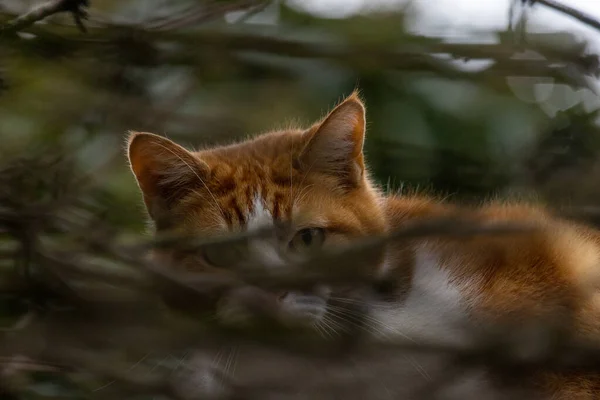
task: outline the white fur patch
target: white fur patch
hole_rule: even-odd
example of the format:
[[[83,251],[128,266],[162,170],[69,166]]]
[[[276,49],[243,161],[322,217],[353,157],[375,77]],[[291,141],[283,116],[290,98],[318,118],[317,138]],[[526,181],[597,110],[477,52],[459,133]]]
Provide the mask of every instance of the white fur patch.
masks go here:
[[[458,326],[466,321],[466,311],[461,301],[461,293],[458,287],[451,283],[447,272],[441,269],[439,258],[425,245],[417,250],[413,276],[409,293],[404,302],[400,304],[385,304],[375,305],[372,310],[372,316],[377,322],[373,334],[381,340],[426,342],[431,341],[437,343],[462,344],[466,338],[466,332]]]
[[[266,206],[265,201],[260,195],[256,195],[253,201],[252,211],[247,217],[247,228],[249,231],[258,229],[263,228],[272,224],[273,222],[273,217],[271,212]]]
[[[271,238],[256,238],[249,241],[249,247],[251,261],[262,263],[267,268],[277,267],[285,264],[285,260],[281,256],[277,241]],[[265,199],[258,195],[253,200],[252,212],[247,217],[247,230],[252,231],[257,230],[273,224],[273,218],[272,214],[266,205]]]
[[[314,294],[291,291],[293,292],[288,292],[281,302],[282,309],[287,313],[290,318],[307,323],[314,323],[322,320],[327,310],[327,297],[322,297]]]

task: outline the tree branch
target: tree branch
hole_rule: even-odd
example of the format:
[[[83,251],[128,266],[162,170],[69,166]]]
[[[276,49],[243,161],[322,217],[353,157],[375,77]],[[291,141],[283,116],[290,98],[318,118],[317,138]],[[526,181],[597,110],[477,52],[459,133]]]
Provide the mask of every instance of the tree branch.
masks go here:
[[[27,27],[52,15],[64,12],[68,12],[72,13],[76,24],[80,30],[86,32],[81,19],[86,19],[87,13],[81,8],[89,6],[89,0],[52,0],[35,8],[28,12],[12,20],[0,27],[0,37],[9,34],[13,34]]]
[[[251,11],[256,8],[261,9],[268,5],[270,1],[260,0],[242,0],[236,2],[221,4],[223,3],[218,1],[208,5],[204,4],[194,5],[172,17],[147,22],[144,24],[147,29],[156,30],[179,29],[193,25],[201,24],[217,17],[222,16],[229,12],[250,9]]]
[[[559,3],[554,0],[526,0],[532,5],[537,4],[541,4],[572,17],[587,25],[588,25],[600,31],[600,21],[583,12],[582,12],[564,4]]]

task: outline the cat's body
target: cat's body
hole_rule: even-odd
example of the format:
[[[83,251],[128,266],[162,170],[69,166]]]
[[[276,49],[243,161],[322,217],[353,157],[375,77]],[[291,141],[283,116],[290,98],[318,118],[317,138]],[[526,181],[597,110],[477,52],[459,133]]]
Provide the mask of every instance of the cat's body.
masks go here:
[[[430,198],[408,197],[389,197],[387,201],[387,219],[396,227],[427,218],[449,216],[457,216],[476,225],[505,223],[524,227],[524,232],[507,235],[492,235],[484,233],[465,238],[451,237],[420,239],[407,246],[394,245],[388,265],[397,268],[408,260],[416,277],[423,271],[443,271],[446,276],[439,291],[459,294],[462,312],[477,320],[510,323],[511,316],[517,318],[514,322],[522,327],[523,321],[537,321],[557,318],[562,324],[567,317],[573,318],[574,329],[585,338],[600,338],[600,323],[597,304],[600,264],[600,233],[592,228],[558,218],[542,207],[525,204],[495,202],[476,207],[463,208],[442,203]],[[396,276],[407,269],[389,272]]]
[[[596,305],[600,264],[600,233],[588,227],[561,220],[541,208],[527,205],[492,203],[476,208],[463,208],[426,197],[385,195],[371,184],[365,166],[362,152],[365,129],[364,106],[355,93],[332,111],[325,119],[309,129],[271,133],[237,144],[192,153],[164,138],[149,134],[135,134],[130,137],[129,154],[132,168],[142,190],[147,208],[158,232],[173,231],[188,234],[211,236],[275,225],[275,235],[250,240],[241,253],[183,254],[173,251],[160,253],[178,268],[201,272],[242,267],[249,260],[260,262],[268,268],[285,268],[286,263],[302,257],[305,251],[347,243],[354,239],[382,234],[427,217],[454,216],[480,223],[506,222],[533,226],[533,230],[511,235],[478,235],[468,238],[439,237],[392,243],[386,251],[373,253],[364,263],[374,276],[392,279],[398,285],[391,300],[374,302],[368,305],[373,339],[388,341],[429,341],[448,344],[464,344],[474,339],[473,332],[501,326],[526,334],[539,322],[564,323],[551,319],[558,315],[574,323],[577,338],[600,339],[600,303]],[[600,393],[600,376],[534,374],[532,383],[547,399],[594,398]],[[288,293],[277,298],[281,308],[318,325],[328,311],[327,302],[332,293],[327,290],[309,294]]]

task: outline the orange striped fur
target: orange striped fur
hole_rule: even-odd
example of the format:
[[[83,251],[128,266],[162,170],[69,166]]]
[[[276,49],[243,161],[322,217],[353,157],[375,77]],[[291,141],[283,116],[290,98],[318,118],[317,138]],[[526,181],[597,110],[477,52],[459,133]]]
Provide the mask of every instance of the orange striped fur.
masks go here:
[[[437,329],[437,323],[452,314],[484,325],[493,322],[513,323],[516,329],[533,321],[561,315],[571,319],[581,337],[597,339],[600,335],[600,233],[594,229],[557,218],[544,208],[525,204],[493,202],[472,209],[448,204],[434,198],[383,194],[370,181],[362,153],[365,130],[365,108],[358,95],[354,93],[337,106],[327,117],[307,129],[272,132],[235,144],[192,152],[165,138],[147,133],[131,133],[128,147],[131,166],[140,186],[147,209],[159,232],[169,231],[210,236],[250,229],[266,224],[284,223],[280,234],[266,245],[255,244],[256,255],[273,264],[286,261],[299,233],[310,236],[306,229],[322,229],[324,246],[336,245],[360,237],[383,234],[408,222],[433,216],[458,215],[476,222],[511,222],[532,224],[538,229],[517,235],[424,239],[390,246],[386,255],[376,255],[369,266],[373,271],[395,277],[405,293],[393,311],[373,312],[392,333],[399,331],[404,337],[407,318],[422,318],[423,324],[408,320],[416,335]],[[530,382],[550,399],[600,399],[600,375],[544,374]],[[441,305],[430,317],[415,315],[421,309],[410,293],[421,283],[424,291],[440,289]],[[195,271],[219,270],[220,265],[214,265],[204,256],[179,257],[175,254],[168,254],[180,267]],[[314,237],[300,236],[298,244],[320,239],[314,230]]]

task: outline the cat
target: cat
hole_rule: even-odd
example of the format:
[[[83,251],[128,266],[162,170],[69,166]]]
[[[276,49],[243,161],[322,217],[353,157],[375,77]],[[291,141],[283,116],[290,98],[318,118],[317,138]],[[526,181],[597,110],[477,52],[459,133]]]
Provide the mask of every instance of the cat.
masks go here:
[[[511,235],[478,235],[468,238],[445,237],[423,238],[393,244],[380,251],[375,251],[362,261],[373,275],[393,283],[388,298],[367,303],[371,338],[383,341],[430,341],[459,345],[475,339],[473,332],[502,325],[512,332],[528,334],[538,321],[565,322],[552,320],[556,315],[567,318],[573,323],[576,338],[598,338],[600,333],[598,293],[600,272],[600,233],[590,227],[558,218],[552,211],[537,205],[492,201],[473,207],[450,204],[437,198],[418,195],[386,194],[372,182],[363,152],[366,128],[365,105],[356,91],[331,110],[327,116],[306,129],[292,129],[267,133],[238,143],[192,152],[166,138],[149,133],[131,132],[127,146],[130,165],[139,186],[148,213],[158,234],[167,232],[212,237],[271,226],[274,234],[250,239],[243,248],[192,253],[162,249],[155,256],[186,272],[216,272],[243,267],[248,260],[275,269],[314,251],[352,243],[356,239],[384,235],[407,224],[433,217],[459,217],[478,224],[503,223],[527,224],[534,229]],[[330,287],[318,287],[314,291],[273,293],[272,297],[279,308],[276,314],[286,316],[296,322],[317,327],[326,319],[330,302],[336,298]],[[546,399],[593,399],[600,391],[600,376],[589,374],[544,373],[532,375],[530,384]],[[247,319],[237,303],[220,301],[217,315],[231,324]]]

